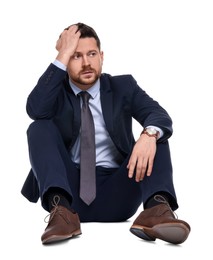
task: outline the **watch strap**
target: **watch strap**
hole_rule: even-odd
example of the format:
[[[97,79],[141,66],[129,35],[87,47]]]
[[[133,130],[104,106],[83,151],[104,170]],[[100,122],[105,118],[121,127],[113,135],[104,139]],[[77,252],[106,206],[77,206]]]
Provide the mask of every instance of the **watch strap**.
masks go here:
[[[160,131],[156,131],[156,133],[151,134],[147,131],[146,127],[142,132],[141,134],[145,134],[149,136],[150,137],[155,137],[156,139],[157,140],[159,136],[160,133],[158,132]]]

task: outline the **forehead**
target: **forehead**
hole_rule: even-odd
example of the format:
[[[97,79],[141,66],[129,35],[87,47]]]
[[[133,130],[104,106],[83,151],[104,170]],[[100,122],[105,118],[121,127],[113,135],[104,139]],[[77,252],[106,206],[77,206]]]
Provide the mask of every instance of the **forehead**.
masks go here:
[[[80,38],[76,49],[76,52],[84,52],[92,50],[98,50],[97,42],[96,42],[95,38],[91,38],[93,37],[89,38]]]

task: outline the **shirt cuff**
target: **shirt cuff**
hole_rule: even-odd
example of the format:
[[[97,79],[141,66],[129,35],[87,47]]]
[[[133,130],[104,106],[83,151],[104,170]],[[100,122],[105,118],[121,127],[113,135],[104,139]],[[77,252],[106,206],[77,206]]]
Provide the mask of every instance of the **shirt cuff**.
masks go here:
[[[67,67],[68,66],[66,66],[62,63],[56,59],[57,60],[54,60],[53,64],[59,68],[65,71],[66,71]]]
[[[158,132],[159,130],[159,134],[158,139],[160,139],[164,134],[163,130],[161,128],[151,125],[150,125],[145,128],[153,128],[157,130]]]

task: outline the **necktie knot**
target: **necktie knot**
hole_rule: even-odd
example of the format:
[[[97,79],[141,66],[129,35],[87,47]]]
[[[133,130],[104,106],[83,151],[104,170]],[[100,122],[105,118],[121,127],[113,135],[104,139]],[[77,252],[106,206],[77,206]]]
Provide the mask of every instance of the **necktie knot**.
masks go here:
[[[89,100],[91,96],[87,91],[83,91],[78,94],[82,97],[82,100],[84,104],[88,104]]]

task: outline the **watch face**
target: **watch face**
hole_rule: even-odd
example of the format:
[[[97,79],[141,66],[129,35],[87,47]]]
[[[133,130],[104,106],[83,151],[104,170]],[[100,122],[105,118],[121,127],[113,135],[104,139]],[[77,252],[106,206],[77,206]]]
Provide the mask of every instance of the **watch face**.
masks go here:
[[[157,134],[157,130],[153,128],[147,128],[146,131],[151,135]]]

